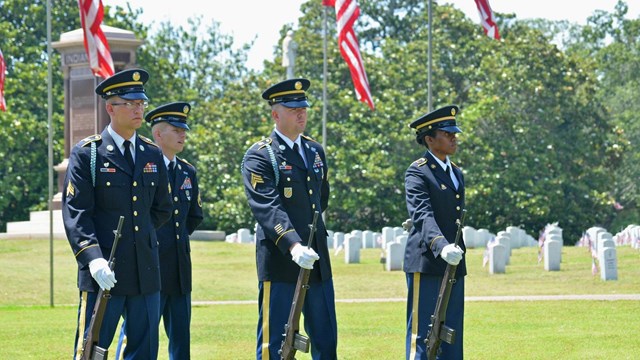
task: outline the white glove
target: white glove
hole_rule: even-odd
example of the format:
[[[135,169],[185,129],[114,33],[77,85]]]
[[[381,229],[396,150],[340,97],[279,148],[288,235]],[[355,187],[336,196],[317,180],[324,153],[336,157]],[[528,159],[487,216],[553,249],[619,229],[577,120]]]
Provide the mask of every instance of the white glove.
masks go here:
[[[89,264],[90,273],[102,290],[109,290],[115,286],[116,281],[114,272],[110,269],[107,261],[103,258],[99,258],[92,260]]]
[[[451,265],[458,265],[462,258],[464,252],[458,245],[450,244],[445,246],[442,250],[440,254],[441,258]]]
[[[412,219],[409,218],[404,222],[402,224],[403,229],[408,232],[411,228],[413,226]]]
[[[292,256],[293,261],[301,267],[307,269],[313,269],[313,263],[320,258],[318,255],[312,248],[308,248],[304,246],[297,242],[290,251]]]

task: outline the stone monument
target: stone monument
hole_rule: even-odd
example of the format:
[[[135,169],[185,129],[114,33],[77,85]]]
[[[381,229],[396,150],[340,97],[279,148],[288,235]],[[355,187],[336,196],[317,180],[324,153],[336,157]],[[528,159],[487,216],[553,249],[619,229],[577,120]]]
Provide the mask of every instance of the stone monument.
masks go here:
[[[282,58],[282,66],[286,68],[286,79],[290,79],[294,78],[295,59],[298,46],[293,37],[293,30],[288,30],[287,34],[284,39],[282,45],[282,49],[283,53]]]
[[[53,202],[54,209],[60,209],[61,205],[64,176],[72,147],[85,137],[101,132],[109,124],[109,118],[102,98],[95,94],[94,88],[104,79],[94,76],[90,68],[83,42],[83,28],[60,34],[60,40],[52,43],[53,48],[60,52],[64,84],[64,105],[65,113],[64,136],[64,160],[53,168],[58,172],[58,192],[54,195]],[[133,32],[113,27],[102,25],[101,27],[108,41],[114,66],[116,72],[129,68],[136,67],[136,50],[144,42],[136,38]]]

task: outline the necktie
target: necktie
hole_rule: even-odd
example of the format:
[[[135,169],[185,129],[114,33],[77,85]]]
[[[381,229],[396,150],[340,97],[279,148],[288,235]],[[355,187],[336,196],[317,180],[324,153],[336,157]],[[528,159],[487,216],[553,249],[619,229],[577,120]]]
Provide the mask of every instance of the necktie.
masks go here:
[[[297,143],[294,143],[293,147],[293,151],[297,154],[302,161],[306,168],[306,162],[304,158],[300,152],[299,149],[300,149]]]
[[[458,189],[459,184],[458,183],[457,179],[454,174],[453,176],[451,173],[451,169],[449,165],[447,165],[446,170],[447,175],[450,177],[456,189]]]
[[[133,171],[134,168],[134,162],[131,151],[130,146],[131,142],[129,140],[125,140],[124,143],[124,156],[128,164]]]
[[[169,176],[170,184],[173,184],[175,181],[175,177],[176,173],[175,169],[175,165],[174,161],[171,161],[169,164]]]

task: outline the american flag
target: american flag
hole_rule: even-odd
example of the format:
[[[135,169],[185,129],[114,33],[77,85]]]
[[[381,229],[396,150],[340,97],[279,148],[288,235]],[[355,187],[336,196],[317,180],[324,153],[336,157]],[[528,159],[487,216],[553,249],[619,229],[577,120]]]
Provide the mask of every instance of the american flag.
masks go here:
[[[4,82],[5,78],[6,66],[3,55],[1,49],[0,52],[0,110],[5,111],[6,111],[6,104],[4,98]]]
[[[353,26],[360,13],[356,0],[323,0],[323,5],[328,6],[335,7],[337,21],[338,41],[341,54],[349,67],[356,94],[357,100],[367,103],[369,107],[373,110],[374,106],[367,77],[359,48],[358,40],[354,31]]]
[[[90,65],[94,75],[104,78],[108,78],[114,74],[114,67],[108,43],[104,34],[100,26],[104,16],[104,10],[101,0],[78,0],[78,3],[84,36],[84,45]]]
[[[488,0],[475,0],[478,9],[480,14],[481,21],[485,34],[494,39],[499,40],[500,37],[497,25],[494,18],[493,13]]]

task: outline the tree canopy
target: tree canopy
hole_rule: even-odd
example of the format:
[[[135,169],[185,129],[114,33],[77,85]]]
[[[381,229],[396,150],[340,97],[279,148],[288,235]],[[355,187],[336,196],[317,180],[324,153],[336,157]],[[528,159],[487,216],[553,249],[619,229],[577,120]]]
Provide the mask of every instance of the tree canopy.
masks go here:
[[[548,223],[558,221],[569,243],[575,242],[583,231],[592,226],[621,227],[637,219],[639,154],[635,140],[640,134],[640,124],[636,119],[638,90],[640,83],[640,19],[627,19],[627,5],[621,0],[612,12],[596,11],[585,26],[560,22],[518,20],[513,14],[496,14],[502,38],[499,42],[484,36],[481,27],[451,5],[433,5],[432,91],[434,108],[455,103],[461,108],[459,152],[451,158],[465,173],[469,225],[496,232],[514,224],[535,235]],[[295,75],[311,79],[308,135],[319,141],[326,141],[332,191],[325,217],[329,228],[341,231],[399,225],[408,216],[404,196],[404,171],[427,150],[416,143],[408,124],[427,111],[428,15],[423,0],[361,2],[361,16],[355,26],[376,108],[374,112],[355,98],[349,70],[337,47],[334,9],[328,8],[327,136],[322,139],[323,8],[319,1],[305,1],[294,37],[298,44]],[[270,133],[273,126],[268,107],[259,95],[268,86],[283,79],[280,46],[259,72],[245,68],[250,43],[237,46],[231,36],[221,33],[218,23],[202,24],[202,18],[192,19],[187,29],[164,23],[154,33],[135,20],[144,9],[106,8],[105,24],[132,30],[146,42],[139,50],[138,65],[151,73],[153,85],[148,88],[152,107],[171,101],[189,101],[193,106],[189,140],[183,156],[198,168],[205,209],[204,228],[228,231],[254,226],[240,177],[240,164],[246,148]],[[46,131],[46,25],[44,1],[0,0],[0,38],[15,40],[2,46],[8,70],[5,89],[8,111],[0,114],[0,152],[6,161],[0,173],[0,228],[7,222],[26,218],[27,211],[47,207]],[[54,110],[56,163],[62,160],[63,107],[62,74],[54,70]],[[54,2],[53,35],[80,27],[76,3]],[[59,53],[53,53],[54,69],[60,69]],[[289,28],[289,24],[280,30],[281,41]],[[612,204],[620,203],[625,209],[617,211]]]

